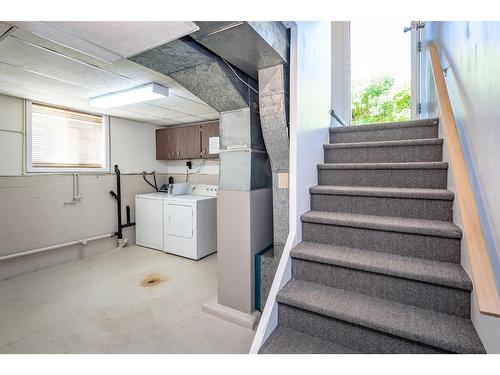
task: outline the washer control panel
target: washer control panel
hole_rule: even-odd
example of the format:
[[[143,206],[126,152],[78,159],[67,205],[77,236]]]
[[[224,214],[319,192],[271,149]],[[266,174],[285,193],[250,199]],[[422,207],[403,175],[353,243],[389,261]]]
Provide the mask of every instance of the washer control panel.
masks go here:
[[[188,189],[187,194],[191,195],[206,196],[210,196],[215,197],[217,196],[217,192],[218,186],[214,185],[194,184],[190,185]]]

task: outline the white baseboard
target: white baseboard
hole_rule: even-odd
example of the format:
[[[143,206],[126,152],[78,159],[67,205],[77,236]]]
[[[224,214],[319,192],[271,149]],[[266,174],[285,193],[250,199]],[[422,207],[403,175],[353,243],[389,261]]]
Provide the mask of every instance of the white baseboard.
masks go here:
[[[256,311],[252,314],[248,314],[232,308],[220,304],[215,301],[211,302],[204,303],[202,307],[202,311],[206,313],[217,317],[248,329],[254,329],[257,325],[259,321],[260,317],[260,312]]]

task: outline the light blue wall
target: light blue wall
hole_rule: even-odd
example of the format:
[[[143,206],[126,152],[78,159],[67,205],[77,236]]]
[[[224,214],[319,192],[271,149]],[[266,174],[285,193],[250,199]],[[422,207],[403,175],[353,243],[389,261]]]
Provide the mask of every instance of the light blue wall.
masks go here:
[[[479,207],[482,224],[496,272],[497,280],[500,287],[500,22],[428,22],[426,26],[426,39],[436,43],[440,52],[443,68],[448,67],[446,81],[471,180]],[[429,84],[429,112],[434,108],[434,87]]]
[[[479,211],[480,217],[497,283],[500,288],[500,22],[427,22],[425,28],[425,43],[435,43],[438,48],[443,68],[447,68],[446,81],[469,174]],[[488,352],[500,353],[500,319],[484,316],[478,312],[475,299],[473,301],[472,320]],[[423,49],[425,53],[424,71],[426,82],[423,92],[423,107],[426,116],[434,115],[437,108],[433,81],[430,77],[427,50]],[[463,266],[468,270],[467,260]]]

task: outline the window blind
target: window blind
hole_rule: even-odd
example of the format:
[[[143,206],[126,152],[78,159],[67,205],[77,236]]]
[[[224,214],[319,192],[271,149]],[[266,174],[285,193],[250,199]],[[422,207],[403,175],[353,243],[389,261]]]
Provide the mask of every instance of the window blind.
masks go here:
[[[105,168],[105,136],[102,116],[93,115],[45,105],[32,103],[31,120],[32,168]]]

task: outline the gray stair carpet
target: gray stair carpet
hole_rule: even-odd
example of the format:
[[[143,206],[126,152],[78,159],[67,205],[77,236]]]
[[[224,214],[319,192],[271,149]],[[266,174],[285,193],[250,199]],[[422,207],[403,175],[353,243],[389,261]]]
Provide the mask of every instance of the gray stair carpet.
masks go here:
[[[451,221],[454,215],[452,210],[454,195],[451,191],[443,189],[422,189],[374,187],[331,186],[323,185],[310,188],[312,210],[355,213],[373,215],[399,217],[408,217],[435,220],[446,220]]]
[[[293,258],[357,269],[369,272],[373,272],[407,279],[439,284],[444,286],[464,289],[470,291],[472,290],[472,283],[460,264],[454,263],[441,262],[372,251],[334,246],[315,243],[302,242],[293,249],[291,253]]]
[[[372,297],[362,294],[293,279],[281,290],[278,296],[278,302],[308,311],[376,330],[431,346],[446,351],[460,353],[480,353],[484,351],[481,343],[470,320],[462,318]]]
[[[278,293],[278,326],[260,349],[260,353],[475,353],[485,353],[484,348],[470,319],[472,283],[460,264],[460,247],[462,232],[453,222],[453,193],[447,189],[447,163],[442,162],[443,140],[438,138],[438,118],[413,121],[334,128],[330,128],[330,144],[324,145],[325,163],[318,165],[318,185],[310,188],[311,210],[302,215],[302,242],[291,251],[292,265],[292,278]]]
[[[302,222],[334,225],[358,228],[367,228],[388,231],[420,234],[425,235],[447,237],[460,239],[462,235],[461,229],[453,223],[448,221],[429,220],[421,219],[394,217],[367,215],[321,211],[309,211],[301,216]]]
[[[364,142],[375,141],[405,140],[412,139],[425,139],[438,137],[438,118],[433,119],[428,119],[412,121],[378,124],[372,124],[368,126],[356,126],[336,127],[330,128],[330,143]]]
[[[281,326],[277,328],[270,339],[266,341],[265,345],[260,349],[259,353],[264,354],[270,354],[278,352],[282,354],[356,354],[356,352],[350,349],[321,338],[309,335],[300,331],[296,331],[290,328]]]
[[[399,140],[387,141],[359,142],[353,143],[342,143],[324,144],[325,163],[380,162],[411,162],[416,161],[433,162],[442,160],[442,151],[443,139],[430,138],[430,139]]]
[[[389,163],[327,163],[318,165],[318,185],[357,186],[386,187],[413,188],[446,189],[447,183],[447,174],[448,164],[441,162],[407,162],[405,163],[395,162]]]

